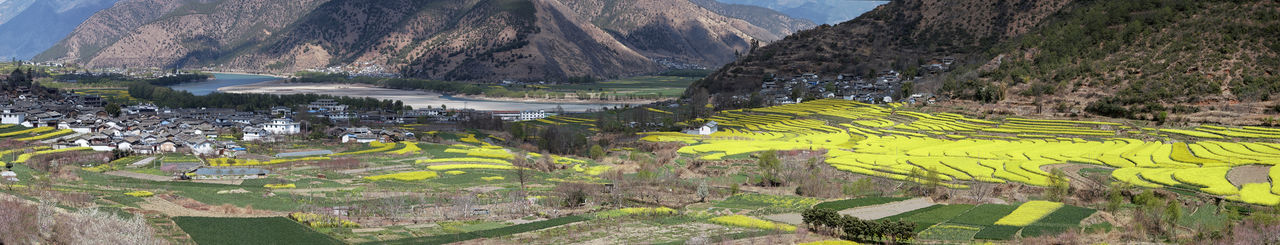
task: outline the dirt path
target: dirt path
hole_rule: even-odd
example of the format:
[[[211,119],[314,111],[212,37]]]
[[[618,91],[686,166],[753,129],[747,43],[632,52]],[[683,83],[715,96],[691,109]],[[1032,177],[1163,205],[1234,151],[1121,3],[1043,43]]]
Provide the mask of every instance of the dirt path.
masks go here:
[[[1052,173],[1052,169],[1060,169],[1066,174],[1070,185],[1077,188],[1082,188],[1091,189],[1104,187],[1104,183],[1098,183],[1092,179],[1080,175],[1079,171],[1086,168],[1109,168],[1107,167],[1092,165],[1068,163],[1070,164],[1059,164],[1043,165],[1039,167],[1047,173]]]
[[[139,207],[146,210],[151,210],[163,213],[169,216],[185,216],[208,217],[270,217],[283,216],[285,213],[280,213],[268,211],[256,210],[251,214],[219,212],[215,211],[191,209],[175,203],[160,197],[147,197],[144,202],[139,203]]]
[[[110,175],[130,178],[146,180],[155,181],[171,181],[174,177],[152,175],[148,174],[130,172],[126,171],[111,171],[104,174]]]
[[[930,198],[924,197],[911,199],[902,201],[870,206],[860,207],[839,211],[840,214],[849,215],[865,220],[874,220],[899,214],[934,205],[934,203]]]
[[[799,213],[786,213],[782,214],[778,214],[763,216],[764,219],[785,223],[793,225],[798,225],[803,224],[803,216]]]
[[[148,157],[131,164],[130,165],[131,167],[135,167],[144,166],[149,164],[153,162],[158,157]]]
[[[1250,183],[1268,183],[1269,181],[1268,175],[1272,166],[1258,165],[1249,165],[1247,166],[1241,166],[1232,168],[1228,173],[1227,178],[1230,182],[1238,187]]]

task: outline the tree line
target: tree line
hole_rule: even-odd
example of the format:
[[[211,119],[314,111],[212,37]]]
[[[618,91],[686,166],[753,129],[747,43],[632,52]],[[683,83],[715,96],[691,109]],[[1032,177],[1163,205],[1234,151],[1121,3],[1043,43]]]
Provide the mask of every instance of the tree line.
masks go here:
[[[344,96],[340,97],[336,96],[312,94],[279,95],[261,94],[244,94],[214,93],[202,96],[197,96],[185,91],[178,91],[165,87],[142,83],[136,83],[128,87],[128,93],[132,97],[153,102],[158,106],[177,108],[229,108],[244,111],[250,111],[267,110],[275,106],[292,106],[309,103],[321,99],[332,99],[341,104],[348,105],[351,110],[372,110],[392,112],[397,112],[413,109],[409,106],[405,106],[401,100],[380,100],[372,98],[357,98]]]
[[[828,230],[832,233],[842,233],[841,239],[856,241],[863,241],[882,240],[894,242],[908,241],[915,236],[916,224],[911,222],[881,220],[877,221],[863,220],[852,216],[839,214],[836,210],[824,208],[813,208],[802,212],[802,219],[804,223],[819,230]]]
[[[484,86],[463,82],[451,82],[434,80],[403,78],[350,77],[345,74],[339,73],[299,72],[295,74],[296,78],[291,79],[291,82],[310,83],[358,83],[375,85],[387,88],[409,90],[423,90],[436,91],[444,93],[455,93],[473,95],[484,93],[486,89]]]

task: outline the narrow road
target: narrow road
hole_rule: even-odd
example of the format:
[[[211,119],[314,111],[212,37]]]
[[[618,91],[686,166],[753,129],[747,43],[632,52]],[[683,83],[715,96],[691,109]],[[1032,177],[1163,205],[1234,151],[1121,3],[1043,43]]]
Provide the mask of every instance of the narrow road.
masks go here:
[[[130,164],[130,166],[134,167],[138,167],[147,165],[153,162],[157,157],[152,156],[154,157],[151,157],[145,158],[134,163]]]

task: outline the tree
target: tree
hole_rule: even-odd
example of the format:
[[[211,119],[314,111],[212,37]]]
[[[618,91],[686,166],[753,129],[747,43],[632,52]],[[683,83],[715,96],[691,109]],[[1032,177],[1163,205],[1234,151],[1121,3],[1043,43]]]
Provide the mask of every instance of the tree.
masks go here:
[[[589,156],[594,159],[598,160],[602,159],[605,155],[606,154],[602,147],[599,145],[592,145],[589,151]]]
[[[776,175],[781,166],[781,162],[777,156],[777,150],[770,150],[760,154],[758,158],[757,164],[761,171],[761,178],[759,183],[766,186],[775,186],[781,184],[781,182]]]
[[[517,179],[520,185],[521,191],[526,190],[526,184],[528,180],[529,176],[528,170],[527,170],[530,166],[525,154],[521,153],[516,153],[512,159],[511,164],[516,167],[516,171]]]
[[[1049,177],[1049,187],[1045,193],[1048,199],[1059,202],[1066,198],[1069,194],[1070,185],[1065,173],[1060,169],[1054,169],[1051,171],[1051,175]]]
[[[1120,189],[1114,185],[1108,189],[1108,202],[1106,207],[1110,211],[1117,211],[1123,204],[1124,199]]]
[[[699,198],[699,202],[705,202],[707,197],[709,196],[709,193],[707,184],[705,180],[704,180],[699,183],[699,184],[696,190],[696,193]]]
[[[1180,201],[1176,198],[1170,198],[1167,203],[1165,210],[1165,223],[1170,224],[1170,232],[1177,228],[1176,227],[1177,222],[1182,219],[1183,212]]]
[[[913,94],[914,93],[913,88],[914,90],[914,82],[907,81],[902,84],[898,94],[897,99],[903,99],[907,98]]]
[[[121,107],[117,104],[113,103],[108,103],[104,108],[105,111],[109,114],[114,117],[118,117],[120,115],[121,111]]]

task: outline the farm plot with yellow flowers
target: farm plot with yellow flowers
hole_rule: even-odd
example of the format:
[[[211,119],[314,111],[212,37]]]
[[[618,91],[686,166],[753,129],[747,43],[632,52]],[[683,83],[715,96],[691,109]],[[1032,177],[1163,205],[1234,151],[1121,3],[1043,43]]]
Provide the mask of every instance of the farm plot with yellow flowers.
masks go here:
[[[748,154],[771,150],[824,150],[827,154],[825,163],[844,171],[899,180],[924,181],[910,176],[913,170],[937,173],[945,186],[962,189],[975,182],[1001,183],[1012,182],[1044,187],[1067,178],[1050,174],[1049,166],[1059,164],[1086,164],[1115,169],[1111,174],[1116,180],[1143,187],[1191,186],[1202,192],[1250,203],[1272,205],[1280,198],[1280,188],[1273,183],[1233,183],[1226,177],[1234,167],[1253,165],[1273,166],[1280,162],[1280,146],[1272,139],[1280,139],[1280,129],[1257,127],[1232,128],[1203,125],[1192,129],[1163,129],[1132,127],[1115,122],[1031,119],[1020,118],[982,119],[949,113],[927,113],[841,100],[818,100],[809,102],[763,108],[722,111],[711,117],[688,123],[695,126],[712,120],[719,124],[719,131],[705,136],[671,132],[646,133],[643,140],[658,142],[682,142],[686,144],[679,152],[707,160],[720,160],[727,156]]]

